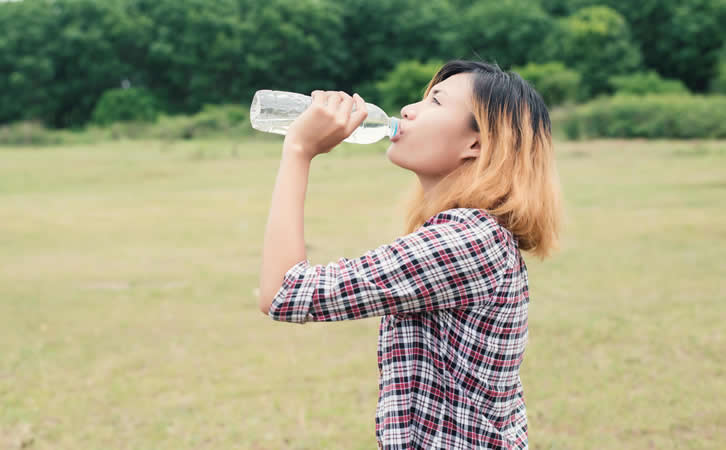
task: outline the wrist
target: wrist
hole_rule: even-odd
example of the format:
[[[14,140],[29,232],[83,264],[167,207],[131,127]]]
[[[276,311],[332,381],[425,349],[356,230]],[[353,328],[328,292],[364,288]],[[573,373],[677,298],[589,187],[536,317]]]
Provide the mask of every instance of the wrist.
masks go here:
[[[312,157],[305,153],[303,147],[299,146],[289,146],[285,145],[287,146],[283,146],[282,159],[287,160],[293,161],[300,164],[307,165],[311,164]]]
[[[301,144],[293,142],[284,142],[283,147],[283,155],[289,155],[293,157],[300,158],[305,156],[304,148]]]

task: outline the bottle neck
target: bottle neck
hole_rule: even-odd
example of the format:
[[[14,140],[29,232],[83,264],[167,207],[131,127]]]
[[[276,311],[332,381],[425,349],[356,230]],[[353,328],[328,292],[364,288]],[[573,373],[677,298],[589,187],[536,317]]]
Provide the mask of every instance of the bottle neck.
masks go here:
[[[389,127],[388,133],[388,137],[390,138],[394,136],[398,133],[399,127],[399,119],[395,117],[391,117],[389,118],[388,129]]]

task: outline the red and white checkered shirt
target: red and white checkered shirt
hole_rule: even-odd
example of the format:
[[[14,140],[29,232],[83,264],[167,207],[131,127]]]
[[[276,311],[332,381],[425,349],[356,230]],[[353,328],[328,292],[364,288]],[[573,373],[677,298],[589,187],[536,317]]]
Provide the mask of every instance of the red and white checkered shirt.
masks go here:
[[[386,449],[413,448],[462,449],[487,448],[528,449],[527,415],[519,372],[528,335],[528,282],[527,269],[518,247],[517,239],[484,209],[455,208],[436,214],[417,230],[353,259],[343,258],[325,265],[312,265],[305,259],[288,270],[268,314],[275,320],[293,322],[350,320],[381,316],[378,345],[379,393],[375,424],[378,447]]]

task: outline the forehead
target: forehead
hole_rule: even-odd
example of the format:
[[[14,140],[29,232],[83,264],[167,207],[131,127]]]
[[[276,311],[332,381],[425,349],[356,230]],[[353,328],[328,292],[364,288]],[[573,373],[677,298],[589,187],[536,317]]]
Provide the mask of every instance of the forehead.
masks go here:
[[[442,98],[469,108],[471,101],[471,92],[472,86],[471,81],[471,75],[468,73],[460,73],[451,76],[433,86],[430,93],[432,93],[437,90],[441,91]]]

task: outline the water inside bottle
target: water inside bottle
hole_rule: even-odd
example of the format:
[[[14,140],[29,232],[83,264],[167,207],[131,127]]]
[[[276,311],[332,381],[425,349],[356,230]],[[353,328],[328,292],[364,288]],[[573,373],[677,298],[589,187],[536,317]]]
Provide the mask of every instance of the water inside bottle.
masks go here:
[[[365,144],[375,142],[389,135],[389,118],[384,114],[380,114],[374,109],[369,111],[369,113],[366,119],[349,137],[344,140],[344,142]]]
[[[301,96],[294,97],[290,96],[283,101],[272,101],[268,98],[263,103],[256,95],[252,102],[250,110],[250,118],[253,128],[261,131],[285,135],[290,126],[303,110],[310,105],[312,99]],[[393,130],[389,130],[389,120],[385,113],[376,106],[367,104],[369,113],[366,119],[344,142],[363,144],[374,143],[389,135]],[[352,111],[356,109],[355,104]]]

